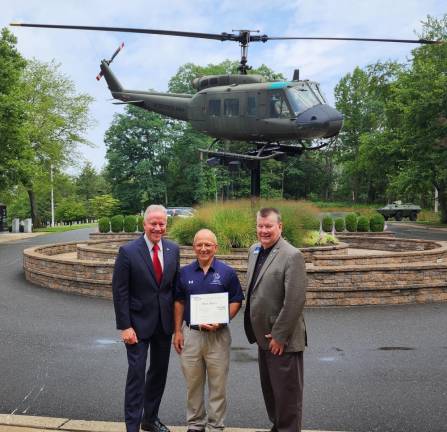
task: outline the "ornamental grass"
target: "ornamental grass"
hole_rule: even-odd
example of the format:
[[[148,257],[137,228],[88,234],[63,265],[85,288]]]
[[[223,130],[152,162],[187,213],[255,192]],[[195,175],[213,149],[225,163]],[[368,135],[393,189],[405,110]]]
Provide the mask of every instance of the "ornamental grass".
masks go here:
[[[197,208],[194,216],[187,218],[176,218],[172,226],[169,230],[169,235],[179,243],[185,245],[192,245],[195,233],[202,228],[208,228],[216,234],[219,245],[220,253],[226,253],[232,248],[246,248],[257,241],[256,236],[256,212],[262,207],[275,207],[281,212],[283,225],[283,237],[295,246],[303,246],[303,238],[307,227],[315,225],[319,209],[311,203],[303,201],[269,200],[258,200],[254,206],[250,200],[236,200],[223,203],[209,203]]]

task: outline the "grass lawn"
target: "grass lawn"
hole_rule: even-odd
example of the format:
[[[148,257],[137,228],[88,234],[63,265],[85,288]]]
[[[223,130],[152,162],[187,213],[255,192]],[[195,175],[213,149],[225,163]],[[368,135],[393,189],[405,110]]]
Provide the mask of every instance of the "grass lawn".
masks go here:
[[[33,232],[63,232],[92,227],[97,227],[97,223],[87,223],[89,224],[68,225],[51,227],[39,228],[33,230]]]

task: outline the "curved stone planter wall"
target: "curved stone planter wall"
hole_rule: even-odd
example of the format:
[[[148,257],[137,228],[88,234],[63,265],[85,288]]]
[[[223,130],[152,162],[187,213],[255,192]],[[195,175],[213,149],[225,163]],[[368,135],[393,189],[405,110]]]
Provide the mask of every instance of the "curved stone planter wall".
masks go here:
[[[306,251],[309,284],[307,296],[307,306],[332,306],[382,304],[393,304],[447,301],[447,245],[435,242],[400,240],[388,236],[384,240],[374,236],[369,242],[379,241],[383,248],[388,244],[395,250],[412,248],[412,251],[378,254],[348,255],[347,245],[325,248],[312,248]],[[45,287],[85,295],[111,298],[111,284],[114,261],[119,245],[136,237],[125,238],[121,235],[104,240],[104,234],[101,239],[80,243],[76,242],[35,247],[24,250],[24,269],[27,280]],[[246,271],[246,250],[239,250],[236,254],[220,256],[223,260],[235,267],[242,284],[245,285]],[[181,259],[183,264],[190,263],[195,257],[190,247],[181,247]],[[360,241],[350,236],[345,240],[353,244],[365,246],[364,235]]]

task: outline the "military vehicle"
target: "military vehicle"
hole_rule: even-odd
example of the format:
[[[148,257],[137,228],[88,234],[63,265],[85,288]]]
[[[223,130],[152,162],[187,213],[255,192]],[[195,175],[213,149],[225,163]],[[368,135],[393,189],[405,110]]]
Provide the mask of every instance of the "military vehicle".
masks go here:
[[[222,164],[236,170],[243,163],[251,172],[251,196],[260,197],[260,162],[267,159],[285,160],[289,155],[298,157],[306,150],[316,150],[335,142],[343,124],[343,115],[328,104],[317,82],[299,79],[299,71],[295,70],[293,77],[290,81],[280,81],[268,82],[261,76],[247,73],[251,68],[247,63],[248,48],[250,43],[280,40],[320,40],[425,44],[438,44],[444,42],[424,39],[387,39],[369,38],[290,36],[271,37],[256,30],[235,30],[231,33],[203,33],[156,29],[22,23],[10,23],[15,26],[56,29],[106,31],[195,38],[237,42],[241,48],[239,74],[204,76],[196,79],[193,84],[197,91],[196,95],[153,92],[125,89],[110,69],[110,65],[123,46],[119,47],[109,60],[101,60],[98,80],[104,76],[113,97],[118,100],[117,104],[129,104],[177,119],[187,121],[196,129],[216,139],[207,149],[198,149],[203,154],[208,155],[207,164],[212,165]],[[222,150],[223,140],[245,141],[252,147],[244,154]],[[220,144],[221,148],[213,149]]]
[[[412,221],[416,221],[418,213],[421,211],[421,207],[414,204],[408,203],[402,204],[402,201],[397,201],[376,210],[383,215],[384,219],[387,220],[390,218],[393,218],[397,221],[401,221],[404,217],[408,218]]]

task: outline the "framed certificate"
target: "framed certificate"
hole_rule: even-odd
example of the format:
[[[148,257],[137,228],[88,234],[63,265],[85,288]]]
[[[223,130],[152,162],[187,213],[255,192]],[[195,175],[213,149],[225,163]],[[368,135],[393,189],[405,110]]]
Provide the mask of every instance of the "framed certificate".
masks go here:
[[[229,323],[228,291],[223,293],[197,294],[192,294],[190,297],[190,321],[191,325],[210,324],[225,324]]]

